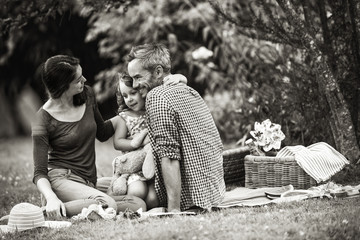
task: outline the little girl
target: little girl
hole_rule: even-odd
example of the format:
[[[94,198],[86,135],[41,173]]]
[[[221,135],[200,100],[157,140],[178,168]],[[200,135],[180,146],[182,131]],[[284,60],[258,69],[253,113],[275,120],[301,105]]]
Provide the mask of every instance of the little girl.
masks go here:
[[[148,134],[145,117],[145,104],[146,92],[132,88],[133,81],[131,77],[126,74],[117,74],[118,82],[116,93],[119,116],[116,121],[114,139],[114,149],[126,152],[140,148],[150,142],[147,135]],[[157,199],[155,193],[154,188],[148,187],[146,180],[141,173],[130,174],[128,181],[128,190],[127,195],[137,196],[145,200],[150,203],[153,199]],[[187,78],[179,73],[174,75],[170,75],[164,78],[164,85],[187,84]]]

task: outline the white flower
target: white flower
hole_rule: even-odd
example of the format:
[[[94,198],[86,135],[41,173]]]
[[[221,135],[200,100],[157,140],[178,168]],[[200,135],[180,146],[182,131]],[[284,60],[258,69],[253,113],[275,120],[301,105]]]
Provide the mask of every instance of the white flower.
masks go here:
[[[197,49],[192,52],[192,58],[195,60],[204,60],[209,58],[213,56],[213,52],[212,51],[207,49],[207,48],[203,46]]]
[[[262,147],[265,152],[267,152],[271,150],[272,149],[280,149],[281,145],[281,141],[285,138],[285,136],[281,130],[281,126],[278,124],[271,123],[270,119],[266,119],[260,124],[259,122],[255,122],[254,126],[254,130],[249,133],[254,137],[256,141],[255,141],[257,145]]]

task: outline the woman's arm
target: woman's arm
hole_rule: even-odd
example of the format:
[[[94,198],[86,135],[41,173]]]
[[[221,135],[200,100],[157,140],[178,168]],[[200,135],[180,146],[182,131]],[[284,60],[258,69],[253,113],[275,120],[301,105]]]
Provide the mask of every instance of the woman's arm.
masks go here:
[[[114,132],[114,127],[111,119],[104,121],[104,120],[98,108],[97,102],[95,96],[95,95],[91,87],[87,86],[86,88],[89,94],[88,98],[90,102],[93,107],[94,114],[94,118],[97,126],[96,138],[100,141],[103,142],[109,139],[109,138],[113,136]]]
[[[42,193],[46,200],[46,212],[48,216],[66,216],[65,205],[58,199],[56,195],[53,191],[49,182],[47,172],[48,174],[48,148],[49,150],[48,136],[45,134],[46,132],[45,128],[41,126],[33,126],[32,132],[33,138],[33,149],[34,171],[34,176],[33,181],[36,185],[39,191]]]
[[[59,200],[57,196],[53,191],[50,184],[49,180],[45,178],[41,178],[36,182],[37,187],[41,193],[42,193],[46,200],[46,210],[47,216],[52,217],[50,216],[57,217],[66,216],[66,209],[64,203],[60,200]]]

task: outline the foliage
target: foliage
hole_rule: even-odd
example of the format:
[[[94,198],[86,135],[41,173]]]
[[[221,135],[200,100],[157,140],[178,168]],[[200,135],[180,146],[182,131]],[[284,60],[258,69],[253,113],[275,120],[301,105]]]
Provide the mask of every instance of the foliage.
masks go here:
[[[33,25],[38,26],[43,33],[48,26],[45,26],[60,16],[62,18],[69,14],[68,19],[73,15],[77,15],[81,13],[83,15],[89,15],[96,10],[106,9],[107,10],[113,8],[119,10],[117,11],[125,12],[130,5],[136,4],[136,0],[109,1],[84,0],[85,1],[77,0],[31,0],[27,1],[13,0],[2,0],[2,6],[0,9],[0,39],[1,43],[0,52],[4,53],[0,59],[0,65],[4,65],[12,55],[15,47],[23,36],[26,26]]]
[[[209,1],[220,16],[227,21],[236,35],[247,36],[252,39],[260,40],[263,44],[270,45],[270,49],[260,63],[255,59],[256,65],[261,73],[267,72],[258,76],[254,79],[246,78],[252,85],[252,89],[256,97],[254,105],[264,110],[259,112],[260,121],[269,117],[272,121],[280,122],[282,126],[286,126],[285,133],[292,144],[298,143],[307,145],[316,141],[323,140],[333,144],[333,136],[328,130],[334,121],[331,116],[328,103],[324,97],[324,88],[317,83],[318,74],[317,70],[317,64],[303,39],[302,33],[296,30],[294,24],[283,11],[287,7],[283,6],[289,3],[302,18],[309,33],[313,34],[316,43],[326,57],[326,63],[330,66],[347,100],[356,132],[358,121],[357,108],[359,99],[356,91],[351,92],[343,90],[348,86],[357,87],[358,72],[354,71],[359,62],[353,57],[358,55],[356,49],[359,47],[351,36],[355,34],[351,29],[349,14],[346,7],[338,1],[285,1],[257,1],[251,2],[230,0],[221,2]],[[239,68],[236,61],[232,60],[228,63]],[[349,74],[353,76],[352,80],[342,77]],[[261,58],[261,46],[257,48]],[[233,54],[231,54],[224,59],[231,59]],[[270,40],[272,44],[265,43]],[[346,68],[343,61],[347,62]],[[349,45],[349,41],[354,43]],[[345,104],[343,108],[348,108]],[[351,64],[350,59],[354,60]],[[355,16],[359,19],[359,15]]]
[[[210,107],[224,142],[238,141],[241,145],[248,136],[252,124],[256,121],[261,121],[268,118],[283,125],[286,137],[285,144],[299,144],[308,145],[314,142],[327,140],[330,144],[334,144],[329,128],[328,106],[315,79],[314,63],[304,48],[300,37],[288,21],[278,5],[273,0],[265,3],[227,0],[221,2],[221,6],[226,6],[226,15],[221,16],[229,21],[221,21],[215,11],[217,5],[210,1],[213,7],[209,9],[209,3],[204,1],[142,1],[128,10],[125,15],[119,15],[117,11],[97,12],[86,40],[100,39],[99,49],[101,56],[112,59],[114,65],[98,74],[96,88],[99,93],[99,101],[113,96],[113,84],[112,75],[117,71],[126,70],[126,55],[133,45],[156,41],[165,42],[169,47],[173,57],[173,71],[185,74],[189,80],[189,85],[194,87],[203,95]],[[192,53],[202,45],[213,52],[212,57],[205,59],[194,59]],[[312,5],[313,27],[321,27],[319,16]],[[320,31],[318,37],[320,41],[322,36]],[[344,45],[349,39],[342,41]],[[338,54],[343,56],[343,51]]]
[[[99,52],[102,57],[111,59],[113,64],[110,68],[99,73],[97,77],[98,82],[95,87],[98,91],[98,96],[100,101],[113,96],[113,75],[119,71],[126,71],[126,57],[133,45],[141,44],[151,42],[164,42],[169,46],[172,56],[173,70],[177,72],[181,72],[186,75],[191,74],[184,62],[185,56],[200,45],[197,38],[196,33],[201,27],[206,25],[200,20],[199,10],[193,10],[190,1],[146,1],[142,0],[139,4],[128,9],[125,15],[120,15],[115,10],[104,13],[100,12],[94,15],[90,21],[91,26],[87,37],[87,41],[99,40]],[[208,4],[199,2],[198,5],[200,10],[207,10],[209,12]],[[190,77],[190,85],[194,85],[194,83]]]
[[[88,0],[45,1],[41,0],[19,1],[4,0],[6,4],[0,9],[1,45],[0,65],[11,63],[17,47],[29,45],[29,36],[33,36],[34,47],[29,49],[25,56],[30,59],[23,65],[37,65],[47,56],[54,52],[64,51],[79,56],[87,62],[93,61],[99,63],[84,69],[85,74],[89,72],[96,74],[94,87],[98,95],[99,102],[107,103],[114,95],[113,73],[126,70],[126,56],[133,45],[156,41],[165,43],[171,51],[174,72],[183,73],[189,80],[189,84],[203,95],[212,112],[224,143],[237,142],[243,144],[249,133],[254,122],[269,119],[280,124],[286,136],[285,145],[301,144],[306,145],[319,141],[326,141],[334,146],[333,137],[330,132],[329,107],[321,89],[316,81],[315,63],[307,51],[299,34],[287,19],[278,2],[283,1],[254,1],[240,0],[208,1],[176,0],[164,1],[128,0],[124,1],[108,0],[104,1]],[[290,1],[302,15],[307,25],[315,34],[317,43],[326,54],[327,59],[347,101],[355,128],[359,136],[358,117],[358,61],[356,57],[356,45],[349,12],[349,7],[340,0],[332,1]],[[91,58],[87,59],[87,54],[77,46],[71,48],[55,43],[56,27],[61,28],[66,19],[80,17],[89,24],[85,40],[87,44],[97,44],[99,57],[90,54]],[[197,59],[193,57],[193,52],[203,46],[214,54],[207,58]],[[23,82],[17,83],[18,79],[11,79],[11,85],[17,84],[16,89],[21,88]],[[42,36],[44,29],[47,34],[53,34],[50,38]],[[28,33],[29,25],[38,29]],[[48,32],[49,26],[54,30]],[[359,14],[355,11],[355,19]],[[94,83],[90,77],[89,82]]]

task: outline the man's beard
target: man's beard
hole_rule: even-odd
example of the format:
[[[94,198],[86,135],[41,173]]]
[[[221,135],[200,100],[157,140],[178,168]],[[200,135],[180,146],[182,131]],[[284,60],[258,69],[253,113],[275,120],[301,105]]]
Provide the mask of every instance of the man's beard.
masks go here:
[[[140,88],[144,88],[148,91],[149,91],[158,86],[162,85],[162,83],[163,83],[161,78],[157,79],[154,76],[154,74],[150,74],[147,80],[142,82],[141,84],[140,82]]]

